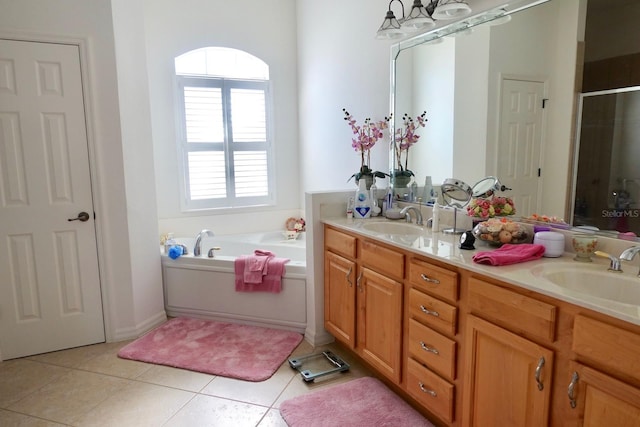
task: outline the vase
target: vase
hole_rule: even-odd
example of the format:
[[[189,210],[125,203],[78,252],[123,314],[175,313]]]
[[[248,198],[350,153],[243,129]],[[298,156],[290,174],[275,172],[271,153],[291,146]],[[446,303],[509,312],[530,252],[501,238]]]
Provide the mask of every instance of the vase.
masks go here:
[[[397,189],[403,188],[401,189],[407,188],[407,187],[411,180],[411,176],[398,175],[394,177],[394,183],[393,187]]]
[[[373,183],[374,179],[374,178],[373,174],[362,174],[360,178],[360,179],[364,179],[366,183],[366,188],[368,191]],[[358,178],[355,182],[357,187],[359,184],[359,179]]]

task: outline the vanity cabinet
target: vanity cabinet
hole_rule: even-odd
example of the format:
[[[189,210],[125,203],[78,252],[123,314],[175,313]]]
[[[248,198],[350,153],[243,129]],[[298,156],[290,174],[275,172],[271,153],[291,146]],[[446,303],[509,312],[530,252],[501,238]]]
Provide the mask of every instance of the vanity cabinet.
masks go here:
[[[326,227],[325,232],[324,297],[325,329],[337,339],[352,349],[380,373],[399,385],[401,378],[402,334],[402,315],[404,255],[385,246]]]
[[[459,286],[457,273],[435,265],[425,259],[412,257],[409,263],[406,281],[405,328],[407,330],[404,362],[405,366],[405,379],[404,384],[406,391],[429,411],[448,423],[454,422],[455,416],[455,402],[457,370],[457,358],[458,344],[456,340]]]
[[[452,426],[598,426],[607,425],[640,427],[640,326],[501,280],[500,271],[484,274],[381,242],[326,224],[324,261],[325,327],[336,339],[349,347],[378,373],[395,385],[395,390],[423,411],[435,424]]]
[[[537,341],[552,343],[555,336],[555,321],[558,307],[474,277],[467,279],[469,313],[465,333],[466,356],[465,361],[463,426],[507,425],[514,426],[547,426],[550,415],[554,358],[554,351],[528,338],[533,336]]]
[[[575,352],[577,361],[572,361],[570,365],[571,376],[566,398],[568,404],[575,410],[579,425],[588,426],[614,425],[619,426],[640,426],[640,389],[631,384],[640,382],[640,335],[632,332],[583,315],[576,315],[574,324],[572,350]],[[613,377],[625,378],[629,383]]]

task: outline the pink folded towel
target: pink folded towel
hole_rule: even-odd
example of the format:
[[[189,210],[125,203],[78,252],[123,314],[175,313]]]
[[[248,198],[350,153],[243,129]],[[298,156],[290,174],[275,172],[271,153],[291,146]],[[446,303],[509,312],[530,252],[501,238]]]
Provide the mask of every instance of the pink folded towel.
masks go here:
[[[544,246],[537,244],[528,244],[505,244],[499,248],[491,251],[483,251],[475,253],[472,258],[474,262],[481,264],[485,264],[497,266],[519,263],[533,260],[541,258],[545,251]]]
[[[275,257],[272,252],[260,250],[255,250],[253,255],[246,257],[244,272],[244,277],[243,279],[245,283],[262,283],[263,277],[268,274],[268,261]]]
[[[279,293],[282,288],[282,277],[285,272],[285,264],[291,260],[272,256],[268,259],[266,267],[268,273],[264,275],[260,272],[260,282],[254,283],[245,281],[245,276],[247,260],[252,256],[240,256],[234,261],[235,279],[235,285],[236,291],[243,292],[256,292],[258,291]]]

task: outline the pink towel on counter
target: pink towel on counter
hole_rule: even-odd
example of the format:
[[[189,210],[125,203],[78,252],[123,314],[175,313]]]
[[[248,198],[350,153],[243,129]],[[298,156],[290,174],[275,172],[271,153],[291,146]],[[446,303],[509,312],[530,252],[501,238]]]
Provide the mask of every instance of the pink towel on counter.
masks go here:
[[[533,260],[541,258],[545,251],[545,247],[538,244],[505,244],[499,248],[491,251],[483,251],[475,253],[472,258],[474,262],[481,264],[485,264],[497,266],[519,263]]]
[[[244,281],[247,268],[247,262],[253,257],[244,255],[237,258],[234,263],[235,277],[235,287],[237,292],[268,292],[279,293],[282,288],[282,277],[285,272],[285,265],[290,259],[274,257],[272,254],[266,262],[265,268],[266,274],[259,273],[260,282],[254,283]]]

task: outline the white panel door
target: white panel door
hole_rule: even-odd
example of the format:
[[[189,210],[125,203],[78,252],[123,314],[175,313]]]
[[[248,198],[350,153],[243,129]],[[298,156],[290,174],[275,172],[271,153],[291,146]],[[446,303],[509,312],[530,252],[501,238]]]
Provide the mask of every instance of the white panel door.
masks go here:
[[[543,117],[542,102],[544,94],[544,82],[505,79],[502,83],[502,95],[499,137],[497,159],[497,176],[503,184],[513,189],[507,195],[513,198],[518,215],[526,216],[538,212],[539,206],[540,177],[539,175]]]
[[[0,360],[101,342],[105,339],[96,242],[79,53],[78,46],[8,40],[0,40]],[[69,220],[78,217],[80,212],[88,213],[87,221]]]

